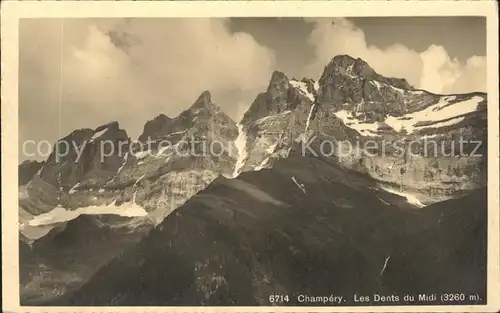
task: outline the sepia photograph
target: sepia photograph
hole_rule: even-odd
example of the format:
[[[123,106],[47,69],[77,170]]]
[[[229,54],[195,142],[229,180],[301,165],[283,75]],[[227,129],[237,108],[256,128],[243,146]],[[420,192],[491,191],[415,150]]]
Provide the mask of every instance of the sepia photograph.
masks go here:
[[[498,23],[491,34],[491,14],[451,14],[379,15],[361,2],[359,12],[340,0],[330,11],[311,14],[258,13],[196,16],[135,16],[132,9],[116,16],[103,14],[18,17],[15,32],[17,65],[8,100],[2,86],[2,211],[3,271],[9,268],[11,280],[3,279],[4,300],[7,286],[14,306],[25,312],[96,307],[103,312],[122,307],[139,311],[147,307],[191,307],[236,308],[251,312],[267,307],[290,312],[295,308],[312,310],[316,308],[395,311],[399,307],[421,311],[432,309],[493,312],[499,296],[498,289],[498,62]],[[2,66],[6,43],[2,29]],[[495,41],[495,55],[491,55],[491,40]],[[488,0],[483,8],[495,9]]]

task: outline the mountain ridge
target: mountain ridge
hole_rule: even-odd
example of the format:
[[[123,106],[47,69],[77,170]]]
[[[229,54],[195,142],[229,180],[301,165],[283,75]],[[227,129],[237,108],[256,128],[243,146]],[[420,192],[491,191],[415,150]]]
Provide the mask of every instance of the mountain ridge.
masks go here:
[[[207,170],[212,180],[220,174],[233,178],[241,172],[271,167],[275,160],[286,156],[294,142],[304,140],[318,134],[325,140],[354,142],[360,140],[364,142],[374,139],[380,142],[388,138],[409,138],[400,132],[410,126],[417,138],[432,137],[468,132],[470,138],[480,138],[486,135],[485,128],[481,129],[481,115],[486,108],[486,95],[481,93],[441,96],[417,89],[407,83],[405,79],[384,77],[371,68],[364,60],[346,55],[339,55],[332,58],[318,81],[308,78],[298,80],[276,70],[272,74],[267,89],[256,97],[238,124],[212,101],[210,91],[203,91],[189,108],[172,118],[161,113],[153,119],[146,122],[134,150],[130,148],[132,141],[116,121],[99,126],[95,129],[78,129],[59,141],[71,141],[69,154],[62,158],[62,162],[55,162],[56,148],[40,169],[40,177],[58,190],[49,191],[64,206],[74,207],[82,201],[73,201],[71,194],[79,194],[79,190],[100,191],[93,197],[106,198],[103,203],[111,203],[114,190],[127,189],[126,196],[118,196],[118,203],[132,200],[136,188],[173,170],[180,171],[190,163],[195,171]],[[381,173],[379,169],[382,156],[374,158],[350,156],[345,157],[344,163],[386,183],[396,184],[399,175]],[[420,108],[420,112],[432,107],[431,113],[461,104],[470,102],[468,111],[455,113],[440,120],[426,122],[419,116],[418,123],[410,124],[415,108]],[[223,156],[203,160],[196,157],[172,157],[172,151],[177,154],[188,149],[203,152],[211,142],[222,142]],[[96,157],[110,151],[99,149],[98,142],[112,140],[111,154],[99,161]],[[33,190],[27,185],[37,183],[32,177],[37,174],[27,173],[28,179],[21,180],[23,190]],[[473,161],[460,158],[451,167],[469,166]],[[415,177],[404,183],[407,188],[421,188],[420,182],[414,183]],[[192,139],[205,141],[202,147],[185,146]],[[77,156],[75,150],[86,142],[80,160],[76,161]],[[130,151],[117,155],[116,150],[122,146]],[[457,188],[475,188],[459,181]],[[144,196],[139,192],[136,199],[142,204]],[[479,118],[478,126],[468,120]],[[474,110],[474,99],[481,99]],[[159,145],[166,142],[170,146],[164,147]],[[389,163],[399,162],[397,157]],[[441,128],[432,127],[442,124]],[[449,145],[455,142],[445,142]]]
[[[212,233],[202,240],[232,238],[235,243],[247,246],[247,238],[258,238],[249,250],[266,255],[265,235],[281,228],[278,242],[290,240],[302,245],[303,252],[293,265],[283,260],[285,266],[299,272],[298,261],[324,262],[320,259],[308,259],[307,244],[319,244],[317,253],[335,239],[328,237],[332,230],[341,240],[333,245],[347,253],[345,259],[332,255],[324,257],[341,267],[349,263],[348,256],[356,256],[369,268],[361,271],[372,288],[381,288],[380,266],[387,257],[365,245],[370,239],[364,231],[354,229],[373,210],[383,215],[389,212],[409,212],[447,205],[486,187],[486,145],[479,148],[484,157],[476,158],[465,155],[441,155],[436,145],[427,156],[426,139],[432,139],[448,152],[461,139],[485,142],[487,98],[485,93],[438,95],[414,88],[404,79],[383,77],[362,60],[343,55],[332,58],[318,81],[305,77],[299,80],[279,71],[273,71],[267,88],[257,95],[240,121],[236,122],[215,103],[209,91],[203,91],[189,107],[173,118],[161,113],[145,123],[141,135],[133,141],[116,120],[98,127],[75,130],[60,140],[45,162],[24,162],[19,167],[19,207],[22,287],[21,298],[30,303],[45,303],[49,298],[80,302],[80,286],[95,280],[102,264],[122,264],[112,252],[96,259],[88,252],[89,246],[78,238],[81,234],[120,226],[118,233],[102,232],[101,250],[112,244],[109,252],[122,250],[128,259],[133,250],[132,242],[147,247],[148,238],[164,231],[164,225],[174,223],[175,229],[196,246],[200,238],[175,225],[208,227]],[[218,303],[215,294],[225,301],[243,303],[263,302],[264,297],[249,298],[238,291],[223,286],[229,278],[199,259],[193,265],[204,279],[194,288],[184,286],[186,291],[201,303]],[[249,259],[243,250],[237,257],[260,268],[256,273],[234,260],[229,260],[232,275],[242,275],[243,281],[260,295],[284,286],[299,291],[298,284],[308,281],[301,273],[292,283],[282,271],[279,278],[271,278],[276,269],[268,271],[266,263]],[[384,238],[408,231],[384,224],[376,214],[365,226]],[[62,270],[55,255],[69,253],[81,246],[82,254]],[[318,241],[312,230],[293,230],[293,222],[299,226],[305,219],[326,237]],[[32,285],[41,277],[30,275],[33,271],[47,276],[47,287],[40,296]],[[182,263],[176,253],[210,253],[208,242],[197,246],[199,251],[171,250],[182,269]],[[96,296],[84,286],[81,292],[91,295],[92,303],[131,301]],[[380,148],[386,142],[403,142],[405,155],[396,155],[397,147],[392,147],[386,152]],[[78,282],[64,285],[73,266],[80,266]],[[272,290],[248,279],[248,272],[274,284]],[[152,264],[168,249],[159,245],[158,251],[146,251]],[[60,245],[60,238],[66,232],[74,239],[70,245]],[[190,299],[169,294],[168,299],[174,303],[184,303]],[[143,266],[132,257],[132,270],[140,274]],[[375,142],[374,155],[367,155],[365,145],[369,142]],[[372,242],[385,249],[393,245],[392,240]],[[407,241],[421,249],[421,235]],[[32,264],[37,255],[46,257],[44,264]],[[57,162],[59,145],[68,152]],[[333,230],[320,221],[330,219],[336,224]],[[473,214],[466,209],[460,209],[460,219]],[[353,249],[349,244],[359,244],[371,252]],[[314,220],[308,213],[309,206],[321,220]],[[299,205],[302,210],[286,213],[286,209]],[[232,258],[223,243],[219,252]],[[281,215],[289,224],[269,218]],[[392,256],[404,264],[407,255]],[[412,262],[417,271],[426,272],[426,268]],[[253,225],[264,233],[253,233],[248,225]],[[441,257],[438,247],[427,252]],[[231,233],[223,225],[240,228]],[[417,280],[411,289],[428,282]],[[393,277],[392,287],[403,284]],[[331,144],[331,150],[324,153],[324,144]],[[182,239],[169,236],[169,242],[173,243]],[[227,296],[226,292],[235,292],[237,299]],[[370,200],[369,209],[363,202],[363,197]],[[376,221],[384,225],[378,233]],[[150,298],[156,305],[155,290]],[[466,145],[466,154],[475,148]],[[434,224],[440,218],[428,217]],[[473,281],[473,286],[480,286],[481,281]],[[178,277],[180,281],[187,283],[186,277]],[[324,275],[316,271],[319,281]],[[115,279],[109,268],[104,270]],[[407,228],[414,229],[409,219]]]

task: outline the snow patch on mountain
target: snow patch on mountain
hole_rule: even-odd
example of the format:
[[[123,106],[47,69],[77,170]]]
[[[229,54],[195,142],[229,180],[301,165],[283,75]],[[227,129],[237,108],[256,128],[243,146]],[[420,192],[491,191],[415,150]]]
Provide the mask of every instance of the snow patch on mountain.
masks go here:
[[[311,107],[311,109],[310,109],[306,123],[306,126],[304,131],[307,132],[309,128],[310,123],[312,116],[313,111],[314,111],[316,104],[315,102]]]
[[[382,89],[382,84],[380,82],[376,81],[371,81],[371,83],[375,85],[380,92],[381,87]]]
[[[381,136],[376,133],[379,127],[379,122],[370,123],[366,123],[352,116],[352,112],[345,110],[341,110],[333,113],[335,116],[343,121],[345,125],[355,130],[362,135],[367,136]]]
[[[395,91],[401,94],[402,95],[404,95],[405,91],[405,90],[395,87],[389,84],[382,84],[381,82],[374,80],[369,82],[376,86],[379,91],[385,86],[385,87],[389,87]]]
[[[274,153],[275,150],[279,143],[273,143],[273,144],[269,146],[266,150],[266,153],[270,154]]]
[[[41,173],[44,167],[45,166],[41,166],[37,172],[36,175],[39,176],[40,176]]]
[[[265,158],[257,167],[255,167],[254,171],[259,171],[263,169],[269,164],[270,158],[271,157],[269,157]]]
[[[311,93],[308,91],[307,84],[304,82],[302,82],[294,80],[290,80],[290,85],[291,85],[296,88],[300,91],[313,102],[315,101],[315,96]]]
[[[315,81],[313,85],[314,89],[316,91],[316,95],[319,91],[319,87],[320,89],[319,82]]]
[[[164,152],[172,148],[170,145],[166,145],[168,146],[161,147],[158,151],[156,155],[156,157],[158,157],[162,156]]]
[[[404,95],[405,91],[405,90],[395,87],[391,85],[388,85],[390,88],[399,93],[402,95]]]
[[[382,268],[380,272],[379,276],[382,276],[384,273],[386,269],[391,256],[387,256],[389,257],[386,257]]]
[[[75,193],[77,190],[75,189],[79,187],[78,186],[81,184],[79,183],[76,184],[70,189],[68,193],[71,194]]]
[[[248,156],[248,152],[246,147],[247,141],[247,135],[243,125],[239,123],[237,125],[238,131],[238,135],[234,143],[236,147],[238,156],[236,162],[232,177],[234,178],[238,176],[240,172],[243,167]]]
[[[287,110],[277,114],[271,115],[259,119],[254,123],[257,124],[261,124],[271,119],[283,117],[286,115],[291,113],[291,110]]]
[[[151,154],[151,151],[149,150],[145,150],[147,151],[139,151],[134,153],[134,156],[138,159],[140,160],[146,157]]]
[[[102,136],[108,129],[107,127],[106,127],[101,130],[97,132],[96,131],[92,137],[89,142],[92,142]]]
[[[479,103],[485,99],[480,96],[475,96],[467,100],[451,103],[456,100],[456,96],[443,96],[437,103],[426,108],[420,111],[415,112],[396,117],[388,115],[383,122],[398,132],[404,130],[409,134],[427,128],[438,128],[457,124],[461,122],[465,119],[464,115],[471,113],[477,110]],[[355,130],[363,136],[377,137],[382,135],[376,133],[380,126],[379,122],[368,123],[357,118],[354,113],[348,110],[339,110],[333,114],[343,121],[345,125]],[[361,109],[362,103],[359,103],[354,110],[357,112]],[[383,85],[378,82],[374,82],[379,87]],[[416,125],[425,122],[428,124]],[[398,91],[404,92],[402,89]],[[346,106],[349,104],[343,104]]]
[[[128,157],[128,152],[124,155],[124,159],[123,162],[119,168],[118,167],[117,174],[119,174],[120,173],[127,163]]]
[[[293,175],[291,178],[294,183],[300,188],[298,189],[302,189],[301,190],[305,195],[306,191],[305,186],[297,181],[297,180]]]
[[[136,187],[134,186],[138,186],[137,185],[146,175],[147,174],[143,174],[139,179],[137,179],[133,186]]]
[[[378,199],[383,203],[387,205],[389,205],[391,204],[387,202],[381,198],[377,196]]]
[[[40,214],[29,221],[29,226],[40,226],[71,221],[81,215],[117,215],[125,217],[139,217],[146,216],[148,213],[139,205],[135,203],[135,194],[133,199],[131,202],[123,203],[120,205],[116,205],[116,200],[107,205],[90,206],[77,208],[76,210],[69,210],[61,206],[59,206],[47,213]]]
[[[420,208],[422,208],[426,206],[426,205],[421,202],[416,196],[410,193],[405,192],[396,190],[388,187],[380,187],[384,190],[390,193],[395,194],[399,196],[403,197],[407,199],[407,202]]]
[[[254,171],[258,171],[261,170],[266,167],[269,163],[271,157],[275,150],[278,145],[278,143],[273,143],[267,147],[265,151],[268,156],[257,166],[254,169]]]
[[[483,97],[475,96],[469,99],[450,104],[455,100],[456,96],[445,96],[440,98],[439,102],[424,109],[423,110],[397,117],[389,116],[386,118],[385,123],[397,131],[404,129],[410,134],[417,130],[430,127],[441,127],[455,124],[461,122],[464,117],[458,117],[476,111],[480,102],[484,100]],[[434,122],[436,123],[423,126],[414,126],[419,122]]]

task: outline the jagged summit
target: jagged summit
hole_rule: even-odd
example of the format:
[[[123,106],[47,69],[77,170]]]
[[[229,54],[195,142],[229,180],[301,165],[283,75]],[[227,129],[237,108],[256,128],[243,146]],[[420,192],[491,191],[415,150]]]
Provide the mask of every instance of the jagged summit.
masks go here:
[[[285,93],[289,86],[289,80],[287,76],[282,72],[278,71],[274,71],[272,74],[268,87],[266,92],[270,95],[272,99],[280,98],[278,97],[282,96],[283,91]]]
[[[179,134],[187,129],[192,127],[194,122],[198,123],[207,120],[216,115],[226,115],[217,104],[213,103],[210,91],[203,91],[189,108],[181,112],[178,116],[171,118],[163,114],[159,115],[152,120],[147,121],[145,125],[142,133],[138,138],[139,141],[144,142],[150,139],[154,140],[160,138],[171,135],[173,133],[177,133]]]
[[[308,78],[304,78],[300,81],[294,78],[289,79],[287,75],[279,71],[273,71],[269,84],[266,91],[259,94],[245,114],[241,122],[244,125],[264,117],[295,109],[301,104],[307,103],[315,100],[315,91],[318,87],[317,83],[312,79]]]
[[[155,134],[157,134],[161,132],[163,128],[167,126],[172,119],[164,114],[160,114],[157,116],[152,120],[146,122],[144,126],[142,134],[138,137],[138,140],[142,142],[146,141],[149,137],[155,137]]]
[[[269,84],[283,81],[287,81],[288,79],[287,75],[284,72],[276,70],[271,74],[270,82],[271,83]]]
[[[119,122],[115,121],[108,123],[100,126],[95,129],[95,131],[96,133],[107,129],[116,130],[120,129],[119,128]]]
[[[89,142],[92,142],[99,139],[104,140],[111,140],[115,141],[116,140],[120,141],[125,140],[125,142],[128,138],[127,132],[123,129],[120,128],[119,122],[115,121],[99,126],[95,129],[92,137]]]
[[[355,58],[349,55],[346,54],[342,55],[337,55],[331,59],[330,64],[335,64],[346,69],[350,66],[360,62],[366,63],[360,58]]]
[[[213,103],[212,104],[211,93],[208,91],[203,91],[191,107],[191,109],[196,109],[213,108],[217,106]]]
[[[378,73],[364,60],[360,58],[355,58],[349,55],[336,55],[325,68],[324,72],[320,79],[320,81],[326,77],[333,74],[340,74],[355,78],[377,81],[383,83],[405,90],[414,90],[414,87],[409,84],[405,78],[386,77]]]

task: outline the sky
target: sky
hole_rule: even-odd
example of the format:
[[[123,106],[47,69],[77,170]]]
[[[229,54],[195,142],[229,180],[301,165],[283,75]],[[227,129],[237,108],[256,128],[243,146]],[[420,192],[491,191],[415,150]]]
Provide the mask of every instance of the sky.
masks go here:
[[[30,158],[21,150],[24,142],[53,142],[80,128],[93,128],[111,121],[118,121],[133,140],[141,134],[145,122],[162,113],[173,117],[189,107],[203,91],[209,90],[215,103],[236,121],[241,118],[259,92],[265,91],[274,70],[283,71],[289,77],[318,79],[327,63],[336,55],[345,54],[364,59],[381,75],[406,78],[415,87],[442,94],[486,91],[486,19],[479,17],[361,17],[357,18],[250,18],[207,19],[193,18],[89,19],[22,19],[20,23],[19,42],[19,154],[21,161]],[[44,155],[40,152],[31,158],[43,159]]]

